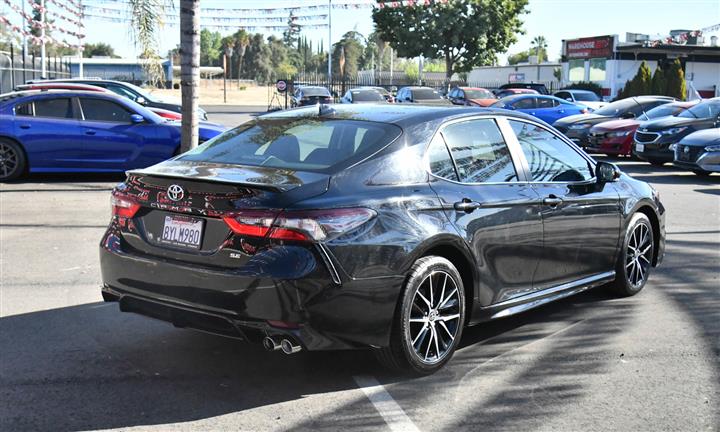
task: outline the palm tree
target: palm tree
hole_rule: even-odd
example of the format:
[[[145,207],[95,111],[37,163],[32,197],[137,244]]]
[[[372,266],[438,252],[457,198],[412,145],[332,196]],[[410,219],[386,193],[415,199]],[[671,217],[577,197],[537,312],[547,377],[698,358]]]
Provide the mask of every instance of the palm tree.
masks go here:
[[[200,24],[199,20],[200,6],[200,0],[180,0],[180,29],[181,97],[182,101],[181,152],[188,151],[197,145],[198,139],[198,93],[200,76],[199,72],[200,44]],[[173,0],[128,0],[131,19],[131,27],[136,45],[140,48],[141,56],[151,60],[148,72],[153,82],[158,73],[157,69],[159,65],[158,44],[158,32],[163,23],[163,17],[166,10],[173,7]]]
[[[246,49],[249,44],[249,36],[244,30],[240,30],[236,35],[236,41],[235,46],[237,47],[238,59],[238,89],[240,86],[240,81],[242,69],[242,63],[244,55],[245,55]]]
[[[546,40],[544,36],[537,36],[531,41],[531,46],[535,49],[538,59],[538,63],[542,63],[542,53],[546,52],[547,48],[547,44]]]

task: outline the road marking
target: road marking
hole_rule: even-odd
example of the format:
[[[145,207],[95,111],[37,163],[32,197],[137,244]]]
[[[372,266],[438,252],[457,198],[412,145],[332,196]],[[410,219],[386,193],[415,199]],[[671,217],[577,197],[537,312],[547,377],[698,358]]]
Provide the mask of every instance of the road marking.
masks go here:
[[[356,383],[370,401],[392,431],[401,432],[419,432],[419,430],[398,404],[381,384],[373,376],[353,376]]]

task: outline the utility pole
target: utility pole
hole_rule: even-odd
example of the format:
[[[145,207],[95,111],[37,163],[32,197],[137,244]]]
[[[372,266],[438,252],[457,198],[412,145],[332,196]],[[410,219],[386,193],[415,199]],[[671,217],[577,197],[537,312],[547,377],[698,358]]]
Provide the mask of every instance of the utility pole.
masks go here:
[[[78,37],[78,45],[79,67],[79,76],[81,79],[84,75],[83,66],[83,42],[82,38]],[[82,2],[82,0],[79,0],[80,14],[77,28],[78,34],[82,34],[81,26],[84,16]]]
[[[46,60],[46,47],[45,38],[46,32],[45,27],[46,21],[45,4],[45,0],[41,0],[41,28],[41,79],[47,79]]]
[[[328,67],[327,71],[329,84],[332,80],[332,18],[331,20],[332,12],[332,0],[328,0]]]
[[[24,57],[26,52],[27,54],[27,39],[25,35],[27,28],[24,24],[22,29],[23,31],[22,41],[23,47],[23,64],[24,62]],[[21,4],[22,4],[23,22],[25,22],[25,3],[27,2],[22,1]],[[23,68],[25,67],[24,65]]]

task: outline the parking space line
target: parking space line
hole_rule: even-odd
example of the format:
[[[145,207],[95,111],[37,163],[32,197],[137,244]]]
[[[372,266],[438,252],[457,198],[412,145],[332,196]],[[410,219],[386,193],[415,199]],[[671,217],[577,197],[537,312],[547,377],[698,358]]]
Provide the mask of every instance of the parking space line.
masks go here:
[[[420,432],[417,427],[382,385],[374,378],[374,377],[373,376],[353,376],[354,380],[370,401],[392,431],[401,432]]]

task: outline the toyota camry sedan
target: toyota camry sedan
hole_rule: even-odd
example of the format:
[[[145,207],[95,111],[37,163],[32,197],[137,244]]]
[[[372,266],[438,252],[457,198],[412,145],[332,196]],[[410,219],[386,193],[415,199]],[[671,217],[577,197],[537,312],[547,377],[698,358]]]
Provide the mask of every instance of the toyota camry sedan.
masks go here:
[[[224,133],[193,150],[151,167],[132,171],[112,193],[112,218],[99,246],[104,300],[118,302],[121,310],[164,320],[175,325],[237,338],[290,354],[305,350],[371,349],[386,366],[416,374],[434,373],[451,359],[466,327],[505,317],[602,285],[625,297],[639,293],[665,253],[665,211],[654,188],[625,174],[612,164],[593,160],[560,133],[529,116],[504,110],[410,105],[337,105],[303,108],[264,115]]]

